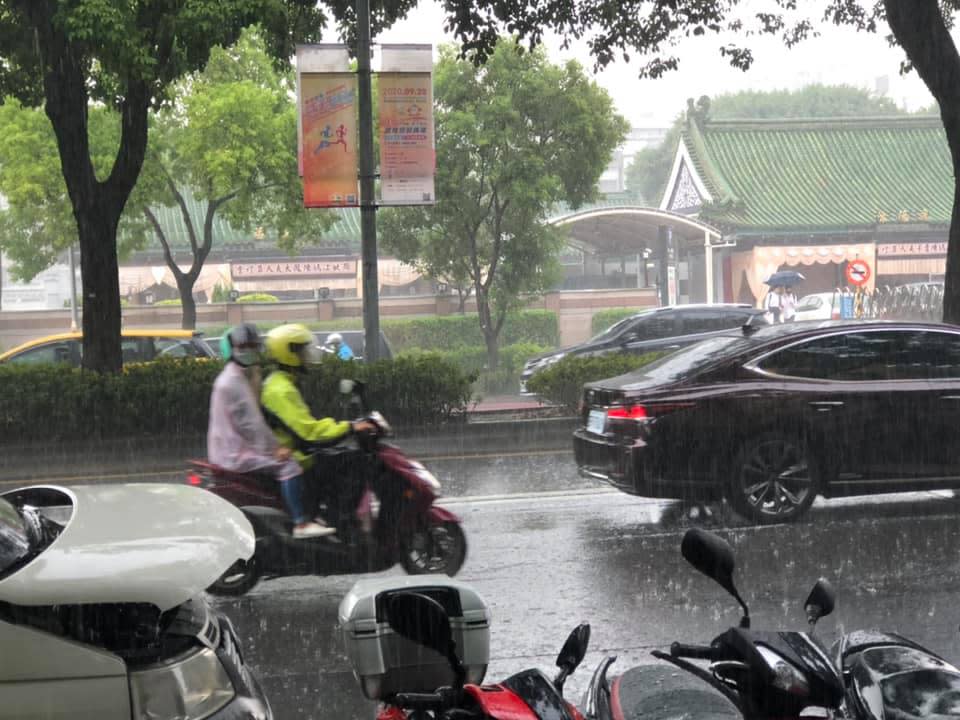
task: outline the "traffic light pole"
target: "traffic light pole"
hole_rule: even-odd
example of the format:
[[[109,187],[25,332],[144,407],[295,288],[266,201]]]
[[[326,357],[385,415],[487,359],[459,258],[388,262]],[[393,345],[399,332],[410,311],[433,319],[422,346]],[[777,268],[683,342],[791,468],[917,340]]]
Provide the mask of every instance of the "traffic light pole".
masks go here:
[[[371,361],[379,358],[379,295],[376,226],[376,212],[371,74],[371,47],[370,0],[357,0],[357,51],[359,130],[359,155],[363,308],[363,318],[365,335],[364,358]]]

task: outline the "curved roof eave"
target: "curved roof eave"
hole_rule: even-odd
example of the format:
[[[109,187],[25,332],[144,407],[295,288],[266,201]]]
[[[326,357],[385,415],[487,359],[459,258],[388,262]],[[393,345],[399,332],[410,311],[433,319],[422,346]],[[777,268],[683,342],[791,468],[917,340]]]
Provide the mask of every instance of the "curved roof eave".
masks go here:
[[[627,215],[638,215],[661,224],[683,227],[692,230],[696,230],[718,238],[722,237],[720,230],[715,227],[690,216],[652,207],[632,206],[607,206],[603,207],[586,208],[564,214],[548,219],[548,225],[561,226],[597,218]]]

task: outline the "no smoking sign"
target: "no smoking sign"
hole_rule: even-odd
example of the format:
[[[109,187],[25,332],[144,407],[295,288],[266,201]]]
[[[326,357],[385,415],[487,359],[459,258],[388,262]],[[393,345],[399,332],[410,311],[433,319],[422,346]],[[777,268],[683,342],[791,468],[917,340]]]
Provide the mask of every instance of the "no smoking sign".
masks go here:
[[[871,270],[869,265],[865,260],[857,259],[848,263],[845,270],[845,276],[848,282],[852,285],[859,287],[866,285],[871,276]]]

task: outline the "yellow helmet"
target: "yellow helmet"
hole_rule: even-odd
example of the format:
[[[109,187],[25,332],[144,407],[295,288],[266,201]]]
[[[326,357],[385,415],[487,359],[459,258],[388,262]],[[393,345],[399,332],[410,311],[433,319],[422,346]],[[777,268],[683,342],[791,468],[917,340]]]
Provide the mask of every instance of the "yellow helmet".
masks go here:
[[[304,349],[311,350],[315,344],[314,336],[307,327],[301,324],[283,324],[267,332],[265,343],[268,357],[279,364],[285,366],[298,368],[304,366]]]

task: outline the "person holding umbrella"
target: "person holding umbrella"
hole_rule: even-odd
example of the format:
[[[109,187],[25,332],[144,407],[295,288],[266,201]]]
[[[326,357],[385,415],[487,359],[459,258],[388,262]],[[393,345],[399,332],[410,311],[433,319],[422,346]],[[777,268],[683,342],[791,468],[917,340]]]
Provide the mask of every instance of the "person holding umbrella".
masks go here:
[[[768,320],[771,324],[775,324],[781,322],[782,298],[783,287],[779,286],[770,288],[765,300],[765,308],[768,315]]]
[[[805,278],[801,273],[791,270],[784,270],[773,273],[764,283],[771,287],[765,301],[765,307],[771,323],[788,322],[793,321],[795,316],[796,298],[791,288]]]

